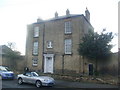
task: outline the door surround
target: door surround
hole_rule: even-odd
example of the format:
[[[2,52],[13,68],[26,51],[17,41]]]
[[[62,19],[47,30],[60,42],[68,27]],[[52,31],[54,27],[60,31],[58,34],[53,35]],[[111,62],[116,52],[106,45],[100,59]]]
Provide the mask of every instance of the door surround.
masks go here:
[[[53,73],[53,66],[54,58],[54,54],[44,54],[44,73]],[[49,64],[50,64],[50,68],[48,68],[48,58],[50,59],[50,63]]]

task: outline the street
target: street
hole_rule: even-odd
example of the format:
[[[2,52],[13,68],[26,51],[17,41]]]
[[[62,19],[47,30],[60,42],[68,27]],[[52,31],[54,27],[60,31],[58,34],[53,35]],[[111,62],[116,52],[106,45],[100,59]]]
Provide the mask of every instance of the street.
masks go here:
[[[56,80],[56,85],[52,87],[41,87],[44,88],[115,88],[113,89],[118,88],[118,86],[105,84],[100,84],[88,83],[74,82],[60,80]],[[17,82],[17,80],[2,80],[2,88],[36,88],[35,85],[27,84],[23,83],[25,84],[19,85]]]
[[[22,85],[19,85],[17,81],[18,80],[2,80],[2,88],[36,88],[36,86],[32,84],[23,83]],[[59,88],[63,86],[54,85],[56,86],[52,87],[41,87],[44,88]],[[64,86],[63,88],[65,88]]]

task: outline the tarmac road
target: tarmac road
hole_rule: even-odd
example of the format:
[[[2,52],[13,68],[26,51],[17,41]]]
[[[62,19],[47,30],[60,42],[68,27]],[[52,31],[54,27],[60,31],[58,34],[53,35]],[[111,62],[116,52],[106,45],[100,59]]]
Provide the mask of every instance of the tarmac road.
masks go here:
[[[119,87],[115,85],[102,84],[88,83],[77,82],[73,82],[61,80],[56,80],[56,85],[52,87],[41,87],[44,88],[113,88],[114,89]],[[17,82],[17,80],[2,80],[2,88],[36,88],[35,85],[29,84],[25,84],[19,85]]]

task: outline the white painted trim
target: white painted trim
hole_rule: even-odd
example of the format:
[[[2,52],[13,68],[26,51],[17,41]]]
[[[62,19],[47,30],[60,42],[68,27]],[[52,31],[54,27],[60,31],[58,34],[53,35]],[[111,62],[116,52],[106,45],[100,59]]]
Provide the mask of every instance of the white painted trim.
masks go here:
[[[38,64],[33,64],[33,66],[38,66]]]
[[[44,57],[53,57],[55,55],[53,54],[44,54]]]

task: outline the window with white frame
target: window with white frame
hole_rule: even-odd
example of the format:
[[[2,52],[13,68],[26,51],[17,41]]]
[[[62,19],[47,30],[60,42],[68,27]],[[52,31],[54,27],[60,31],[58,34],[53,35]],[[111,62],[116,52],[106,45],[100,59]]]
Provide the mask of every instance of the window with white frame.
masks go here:
[[[65,54],[72,54],[72,40],[70,39],[65,39],[65,47],[64,51],[65,49]]]
[[[53,48],[53,42],[51,41],[47,41],[47,48]]]
[[[33,44],[33,55],[38,55],[38,41],[35,41]]]
[[[38,59],[32,59],[33,63],[33,66],[37,66],[38,64]]]
[[[34,28],[34,37],[39,37],[39,27],[37,26],[35,27]]]
[[[65,34],[71,34],[72,32],[71,21],[66,21],[65,24]]]

